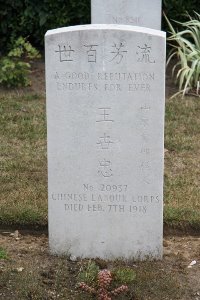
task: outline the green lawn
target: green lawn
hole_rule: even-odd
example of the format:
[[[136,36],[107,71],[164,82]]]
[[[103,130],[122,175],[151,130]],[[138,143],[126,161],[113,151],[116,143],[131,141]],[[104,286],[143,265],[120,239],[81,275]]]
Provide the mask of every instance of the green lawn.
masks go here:
[[[37,95],[35,96],[8,96],[0,98],[0,111],[1,115],[0,122],[0,167],[1,171],[0,184],[0,226],[15,225],[21,225],[40,226],[47,225],[47,170],[46,147],[45,99]],[[196,229],[200,229],[200,189],[199,185],[200,179],[200,102],[198,98],[187,98],[183,99],[177,98],[172,100],[168,100],[166,104],[166,114],[165,147],[168,150],[165,155],[164,220],[168,225],[189,226]]]
[[[46,150],[46,136],[45,113],[45,99],[35,96],[26,97],[4,98],[0,98],[0,111],[1,115],[0,122],[0,151],[1,155],[0,160],[1,177],[0,188],[1,201],[0,202],[0,224],[5,225],[17,224],[18,225],[37,225],[47,225],[47,173]]]
[[[198,98],[188,98],[182,99],[177,99],[169,100],[166,105],[165,146],[167,150],[165,158],[165,176],[164,199],[165,206],[164,215],[164,219],[167,224],[173,225],[190,226],[196,229],[200,229],[200,188],[199,184],[200,180],[200,102]]]

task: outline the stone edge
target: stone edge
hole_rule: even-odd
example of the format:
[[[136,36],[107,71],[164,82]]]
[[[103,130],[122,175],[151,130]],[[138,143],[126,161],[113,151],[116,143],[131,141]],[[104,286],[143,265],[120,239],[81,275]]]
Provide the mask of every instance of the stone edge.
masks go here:
[[[45,37],[56,34],[70,32],[82,31],[87,30],[112,30],[125,31],[129,31],[153,35],[158,36],[165,38],[166,36],[166,32],[158,30],[145,27],[134,26],[130,25],[107,24],[91,24],[89,25],[80,25],[65,27],[49,30],[46,32]]]

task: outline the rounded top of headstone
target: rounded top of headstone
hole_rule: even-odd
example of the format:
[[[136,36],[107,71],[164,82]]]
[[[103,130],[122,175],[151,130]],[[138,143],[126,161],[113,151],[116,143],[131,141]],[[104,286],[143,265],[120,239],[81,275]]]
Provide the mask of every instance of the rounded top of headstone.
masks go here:
[[[53,35],[55,34],[69,32],[89,30],[109,30],[128,31],[132,31],[140,33],[144,33],[148,34],[153,35],[164,37],[166,36],[166,32],[154,29],[143,27],[128,25],[108,24],[92,24],[88,25],[81,25],[65,27],[53,29],[46,32],[45,36]]]

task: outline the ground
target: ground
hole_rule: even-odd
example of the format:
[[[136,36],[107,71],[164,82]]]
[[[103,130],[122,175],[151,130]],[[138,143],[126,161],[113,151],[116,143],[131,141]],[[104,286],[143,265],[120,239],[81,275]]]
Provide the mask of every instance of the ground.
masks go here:
[[[77,274],[83,262],[78,258],[75,262],[67,258],[58,258],[49,254],[48,243],[48,237],[46,232],[14,231],[5,231],[1,230],[0,237],[0,244],[3,249],[6,249],[8,258],[0,260],[0,274],[1,278],[0,287],[0,299],[14,299],[83,299],[76,286],[77,282]],[[162,261],[150,263],[128,262],[127,264],[138,272],[138,276],[144,283],[138,282],[129,297],[123,299],[160,299],[200,300],[200,237],[188,235],[177,236],[174,231],[174,235],[166,235],[163,242],[164,248],[164,257]],[[111,271],[116,262],[104,262],[103,268],[108,267]],[[196,260],[196,264],[188,268],[189,264]],[[164,292],[163,287],[166,289]]]
[[[180,118],[176,115],[181,102],[176,101],[169,103],[167,113],[172,117],[167,123],[169,128],[166,132],[166,180],[168,185],[166,189],[166,206],[170,206],[164,220],[168,225],[164,231],[164,256],[162,261],[147,262],[119,261],[112,262],[95,260],[96,264],[101,268],[113,269],[117,266],[128,267],[136,272],[136,279],[130,286],[129,294],[118,299],[153,300],[200,300],[200,247],[199,216],[192,213],[199,211],[199,183],[198,179],[199,173],[199,144],[198,133],[199,119],[196,115],[197,122],[193,124],[192,121],[195,111],[198,116],[199,104],[194,100],[185,100],[186,106],[180,113]],[[93,299],[81,293],[77,287],[78,275],[89,261],[78,259],[73,261],[68,257],[58,257],[49,255],[46,219],[43,232],[40,219],[35,212],[31,214],[25,214],[25,209],[21,214],[19,221],[23,220],[25,227],[31,219],[35,225],[39,221],[38,231],[33,230],[34,226],[28,231],[17,225],[13,227],[1,226],[0,235],[0,300],[21,300],[30,299],[34,300],[55,299]],[[1,213],[5,210],[4,216],[11,221],[16,218],[15,213],[19,216],[22,208],[18,206],[19,199],[11,193],[14,188],[18,188],[18,194],[21,200],[21,195],[25,195],[23,199],[24,205],[30,205],[27,201],[32,192],[29,185],[37,183],[37,190],[41,192],[33,198],[32,204],[40,194],[42,206],[46,197],[46,187],[40,188],[39,181],[43,187],[46,183],[42,181],[45,176],[46,172],[43,153],[40,158],[36,158],[37,148],[34,152],[32,173],[29,175],[32,162],[28,158],[33,146],[37,146],[35,135],[27,137],[34,143],[26,144],[24,139],[19,135],[20,144],[26,146],[21,149],[16,139],[12,147],[8,144],[2,157],[10,157],[10,163],[18,151],[21,170],[17,169],[17,173],[11,178],[9,174],[15,174],[18,164],[5,164],[4,170],[5,180],[2,191],[5,195]],[[32,86],[22,89],[12,90],[0,89],[0,94],[5,96],[2,102],[9,121],[11,109],[7,108],[4,102],[8,102],[9,96],[11,104],[18,101],[17,106],[12,106],[14,116],[11,121],[17,122],[23,120],[29,120],[27,116],[34,114],[35,107],[40,108],[39,117],[34,119],[34,126],[41,122],[43,111],[43,99],[32,97],[29,104],[26,99],[11,100],[12,96],[37,95],[45,96],[44,62],[40,61],[33,65],[33,70],[31,74]],[[194,227],[172,227],[173,224],[182,224],[179,218],[182,211],[184,218],[188,217]],[[176,135],[183,138],[177,142],[170,139],[178,118],[182,125]],[[171,76],[167,73],[167,97],[176,91]],[[44,143],[45,145],[43,130],[41,130],[41,143],[38,141],[38,148],[45,152]],[[188,210],[185,210],[186,204],[178,207],[176,201],[183,199],[186,194],[187,206]],[[7,215],[6,206],[10,212],[14,206],[13,215]],[[177,209],[177,216],[171,213],[171,208]],[[185,120],[190,118],[189,126],[185,127]],[[176,108],[174,117],[171,110],[172,106]],[[39,213],[43,207],[36,203]],[[6,142],[13,138],[11,131]],[[42,220],[46,212],[46,205],[43,210]],[[3,125],[7,134],[6,121]],[[19,127],[28,125],[19,123]],[[193,206],[189,207],[189,199]],[[192,266],[187,268],[192,261]],[[5,219],[0,220],[5,223]]]

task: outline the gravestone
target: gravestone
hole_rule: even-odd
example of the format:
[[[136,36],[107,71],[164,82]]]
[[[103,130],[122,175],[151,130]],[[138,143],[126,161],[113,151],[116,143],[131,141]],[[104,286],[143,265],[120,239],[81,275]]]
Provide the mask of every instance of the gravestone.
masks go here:
[[[161,0],[102,0],[91,0],[91,18],[93,24],[124,24],[138,26],[146,27],[159,30],[161,29]]]
[[[144,259],[147,255],[158,259],[162,257],[163,203],[163,153],[165,65],[165,33],[150,29],[124,25],[85,25],[51,30],[47,32],[45,45],[46,69],[48,156],[49,231],[50,253],[61,254],[67,253],[77,257],[99,257],[107,259],[113,259],[119,257]]]

